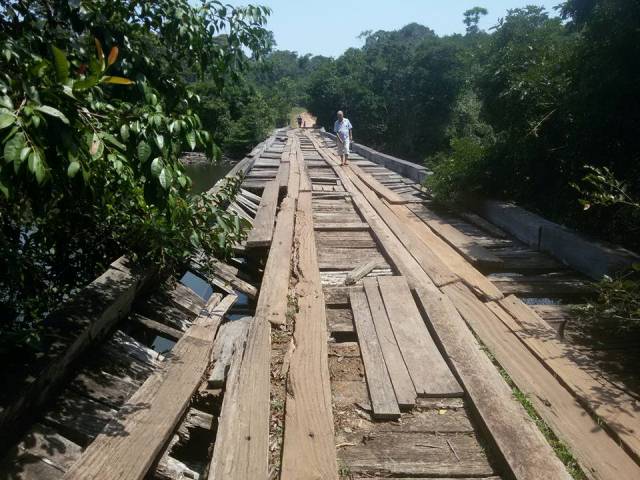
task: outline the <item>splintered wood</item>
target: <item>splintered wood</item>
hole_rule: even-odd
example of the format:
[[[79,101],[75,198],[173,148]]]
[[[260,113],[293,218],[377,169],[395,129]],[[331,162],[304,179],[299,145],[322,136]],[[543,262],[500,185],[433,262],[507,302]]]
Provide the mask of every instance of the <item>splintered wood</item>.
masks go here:
[[[304,480],[313,478],[330,480],[338,478],[336,454],[334,439],[332,406],[327,359],[327,340],[325,307],[318,266],[313,228],[311,192],[300,192],[296,219],[295,240],[296,254],[295,274],[297,282],[295,288],[298,303],[293,340],[295,347],[291,356],[287,382],[285,428],[281,475],[282,480]]]

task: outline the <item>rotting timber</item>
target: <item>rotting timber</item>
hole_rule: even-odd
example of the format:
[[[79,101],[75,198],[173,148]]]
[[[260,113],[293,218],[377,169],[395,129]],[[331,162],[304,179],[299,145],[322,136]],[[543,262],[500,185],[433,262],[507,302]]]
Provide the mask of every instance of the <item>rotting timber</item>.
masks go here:
[[[586,281],[551,258],[530,249],[474,215],[457,216],[437,210],[414,181],[354,154],[348,167],[339,167],[332,143],[311,130],[278,131],[229,173],[245,173],[239,196],[228,207],[254,225],[231,264],[212,262],[213,275],[206,279],[215,289],[206,300],[180,284],[167,294],[135,288],[100,335],[87,336],[92,340],[55,388],[45,388],[49,397],[17,442],[13,442],[2,463],[3,478],[131,479],[144,478],[274,479],[469,478],[565,479],[569,474],[494,365],[496,361],[576,459],[588,479],[640,479],[637,399],[599,374],[585,353],[558,338],[568,314],[565,302],[577,302],[590,292]],[[170,340],[162,354],[150,348],[149,338]],[[195,273],[211,260],[197,257],[192,264]]]

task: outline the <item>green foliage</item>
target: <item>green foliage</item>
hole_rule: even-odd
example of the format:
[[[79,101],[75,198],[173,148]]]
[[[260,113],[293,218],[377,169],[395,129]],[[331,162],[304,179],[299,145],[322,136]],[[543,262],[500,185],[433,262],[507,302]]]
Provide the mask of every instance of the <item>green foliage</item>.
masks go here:
[[[226,256],[247,225],[222,210],[237,187],[233,182],[216,197],[190,195],[190,182],[178,159],[184,149],[200,148],[213,160],[220,156],[220,149],[196,113],[200,100],[189,88],[182,73],[186,64],[195,68],[197,75],[213,78],[222,86],[226,77],[237,75],[248,60],[242,49],[249,48],[259,57],[268,46],[266,31],[262,27],[268,10],[261,7],[232,8],[215,1],[193,6],[185,0],[147,2],[90,0],[77,2],[3,1],[0,34],[0,136],[2,156],[0,172],[0,309],[4,322],[0,335],[7,344],[24,335],[32,342],[37,322],[100,272],[112,260],[123,253],[141,262],[152,262],[167,270],[187,259],[196,246],[218,256]]]

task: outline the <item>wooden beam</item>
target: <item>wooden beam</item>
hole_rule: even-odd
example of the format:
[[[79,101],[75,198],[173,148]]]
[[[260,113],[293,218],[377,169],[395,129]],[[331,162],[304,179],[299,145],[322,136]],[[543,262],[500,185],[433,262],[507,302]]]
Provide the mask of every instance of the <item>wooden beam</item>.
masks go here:
[[[469,261],[475,265],[492,266],[492,267],[499,266],[503,263],[501,259],[487,249],[478,244],[471,238],[450,224],[446,222],[435,213],[423,204],[413,204],[408,207],[419,217],[437,234]]]
[[[408,202],[395,192],[382,184],[372,176],[365,172],[359,167],[352,163],[347,167],[356,174],[368,187],[372,189],[380,196],[384,198],[389,202],[393,204],[404,204]]]
[[[352,288],[350,292],[350,301],[364,367],[371,403],[374,418],[383,419],[396,419],[400,417],[400,411],[389,375],[373,321],[366,295],[361,289]]]
[[[314,223],[314,230],[319,231],[334,230],[341,231],[359,231],[370,230],[369,224],[364,222],[357,222],[353,223]]]
[[[179,340],[183,336],[183,332],[174,328],[164,324],[148,318],[136,313],[135,313],[129,317],[130,320],[151,330],[158,334],[175,341]]]
[[[640,403],[636,400],[603,378],[597,379],[589,373],[592,361],[572,345],[558,340],[554,329],[518,298],[511,295],[496,304],[487,304],[492,311],[514,332],[529,349],[581,403],[587,409],[602,420],[610,431],[636,459],[640,458]],[[498,312],[501,307],[510,315],[504,316]]]
[[[193,394],[196,390],[209,363],[213,341],[219,325],[225,313],[238,298],[234,295],[229,295],[213,309],[205,306],[205,312],[198,317],[173,348],[168,359],[160,369],[153,373],[130,399],[65,475],[65,480],[106,479],[116,478],[123,480],[144,478],[173,432],[186,410]]]
[[[309,479],[337,480],[338,476],[327,351],[327,339],[325,305],[320,280],[313,229],[311,192],[300,192],[296,219],[295,242],[297,263],[294,268],[299,278],[295,288],[299,309],[295,317],[295,327],[293,337],[294,349],[290,359],[287,382],[285,426],[281,473],[282,480]]]
[[[278,216],[272,244],[264,272],[254,318],[250,323],[245,347],[237,366],[231,368],[228,381],[233,388],[224,395],[226,408],[219,428],[208,480],[266,480],[268,476],[270,397],[271,323],[285,324],[288,305],[288,290],[295,210],[295,199],[288,197],[283,200]],[[294,193],[290,188],[288,195]]]
[[[443,287],[443,291],[453,303],[464,319],[517,386],[528,398],[541,418],[550,426],[553,431],[568,447],[585,472],[593,479],[640,479],[640,468],[606,431],[600,426],[578,402],[539,361],[500,319],[465,286],[459,283]]]
[[[463,391],[436,346],[415,304],[405,277],[377,277],[381,294],[393,332],[418,395],[424,397],[442,397],[461,396]]]
[[[416,294],[418,300],[428,317],[430,324],[434,329],[451,365],[464,387],[480,421],[489,432],[499,454],[504,460],[513,477],[519,480],[535,480],[543,478],[566,480],[571,478],[546,440],[523,408],[515,399],[511,390],[473,335],[448,297],[436,289],[417,287]]]
[[[209,388],[221,388],[225,385],[225,381],[234,353],[245,348],[239,348],[240,344],[244,345],[249,324],[252,319],[251,317],[245,317],[224,323],[220,328],[215,340],[212,353],[212,359],[215,365],[209,374],[208,381]]]
[[[415,407],[417,394],[398,345],[389,321],[379,289],[377,278],[366,278],[363,282],[364,289],[367,297],[369,307],[379,342],[399,407],[409,409]]]
[[[400,220],[405,225],[414,231],[425,244],[468,286],[478,294],[490,300],[496,300],[502,298],[503,294],[498,288],[448,244],[434,233],[429,227],[406,206],[386,204]]]
[[[271,244],[278,201],[279,184],[277,180],[273,180],[268,182],[263,192],[260,204],[255,218],[253,223],[253,227],[247,236],[246,248],[268,247]]]

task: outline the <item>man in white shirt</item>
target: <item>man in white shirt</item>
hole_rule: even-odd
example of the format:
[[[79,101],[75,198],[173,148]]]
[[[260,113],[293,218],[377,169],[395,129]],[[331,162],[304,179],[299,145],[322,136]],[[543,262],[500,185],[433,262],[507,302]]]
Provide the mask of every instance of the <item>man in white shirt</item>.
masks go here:
[[[350,145],[352,141],[352,126],[349,120],[345,118],[342,111],[337,111],[337,120],[334,125],[334,129],[337,139],[337,146],[338,154],[341,159],[341,165],[343,166],[348,164],[348,156],[350,152]]]

